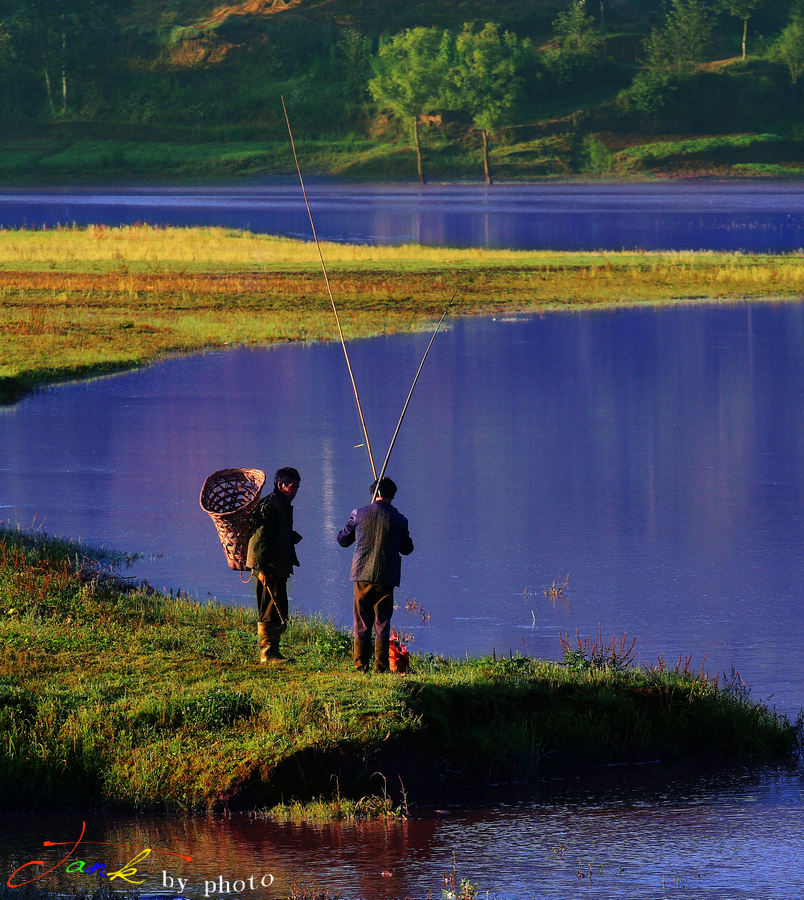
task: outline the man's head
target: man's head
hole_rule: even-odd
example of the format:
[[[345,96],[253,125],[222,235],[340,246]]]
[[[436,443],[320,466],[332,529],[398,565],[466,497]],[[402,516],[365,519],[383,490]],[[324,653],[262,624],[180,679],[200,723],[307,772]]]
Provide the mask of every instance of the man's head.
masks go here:
[[[393,480],[387,477],[380,478],[379,484],[375,481],[371,483],[370,490],[371,496],[374,497],[375,489],[378,497],[389,501],[393,499],[397,491],[397,487]]]
[[[274,481],[274,489],[285,496],[292,500],[295,496],[298,490],[300,482],[300,474],[294,467],[284,467],[277,470]]]

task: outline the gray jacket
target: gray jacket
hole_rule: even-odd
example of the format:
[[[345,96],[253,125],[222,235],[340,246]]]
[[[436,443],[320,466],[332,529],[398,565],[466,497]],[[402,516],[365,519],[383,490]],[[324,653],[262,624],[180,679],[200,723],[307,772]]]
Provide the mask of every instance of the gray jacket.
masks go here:
[[[407,519],[391,503],[380,499],[367,506],[352,511],[351,516],[337,536],[338,543],[345,548],[355,543],[351,571],[351,580],[376,584],[399,586],[401,577],[401,555],[409,555],[414,549],[409,533]]]

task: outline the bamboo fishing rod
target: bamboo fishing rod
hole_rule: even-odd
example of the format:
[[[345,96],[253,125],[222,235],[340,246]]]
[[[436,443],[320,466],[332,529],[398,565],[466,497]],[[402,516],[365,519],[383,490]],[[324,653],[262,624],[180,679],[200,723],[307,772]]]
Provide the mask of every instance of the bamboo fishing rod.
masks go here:
[[[379,490],[379,483],[384,475],[401,426],[418,380],[423,368],[431,347],[449,310],[452,306],[463,284],[462,280],[455,290],[434,331],[427,346],[409,391],[390,443],[379,474],[376,478],[376,484],[372,496],[372,503],[376,500]]]
[[[322,252],[320,246],[299,163],[288,114],[283,96],[280,97],[287,126],[294,159],[315,243],[319,256],[326,286],[337,325],[338,332],[359,415],[373,476],[377,480],[377,474],[374,459],[360,400],[337,309],[331,288]]]

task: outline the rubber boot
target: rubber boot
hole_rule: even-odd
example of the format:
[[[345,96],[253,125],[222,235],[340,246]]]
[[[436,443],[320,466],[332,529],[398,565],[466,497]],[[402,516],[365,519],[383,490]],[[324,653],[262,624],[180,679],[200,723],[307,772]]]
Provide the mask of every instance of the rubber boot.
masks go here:
[[[284,662],[288,659],[280,652],[280,642],[283,629],[270,626],[267,626],[267,661],[271,663]]]
[[[353,645],[353,657],[355,670],[361,672],[368,672],[371,647],[369,641],[364,641],[354,638]]]
[[[261,622],[258,622],[257,628],[258,642],[258,646],[260,655],[259,664],[265,664],[268,662],[268,657],[270,642],[268,632],[268,626]]]
[[[389,654],[390,640],[387,638],[383,640],[375,638],[375,650],[374,673],[383,673],[389,671]]]

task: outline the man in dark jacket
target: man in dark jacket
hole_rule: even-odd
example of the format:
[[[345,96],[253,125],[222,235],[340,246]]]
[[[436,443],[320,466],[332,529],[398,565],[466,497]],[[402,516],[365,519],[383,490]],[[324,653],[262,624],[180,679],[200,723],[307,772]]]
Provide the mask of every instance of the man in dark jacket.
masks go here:
[[[260,502],[255,516],[253,532],[249,547],[249,565],[255,577],[258,618],[258,641],[261,663],[285,660],[280,651],[280,639],[287,627],[288,611],[287,580],[298,563],[295,546],[302,538],[293,528],[293,502],[300,484],[300,475],[294,467],[283,467],[276,472],[273,492]]]
[[[374,672],[388,671],[391,622],[394,603],[394,588],[399,586],[401,574],[401,555],[409,555],[414,549],[409,533],[407,520],[391,503],[396,493],[396,484],[389,478],[385,477],[371,485],[371,497],[377,489],[376,499],[369,505],[354,510],[337,537],[338,543],[345,548],[355,543],[351,571],[351,579],[354,585],[354,664],[359,671],[368,671],[371,652],[371,633],[374,632]]]

